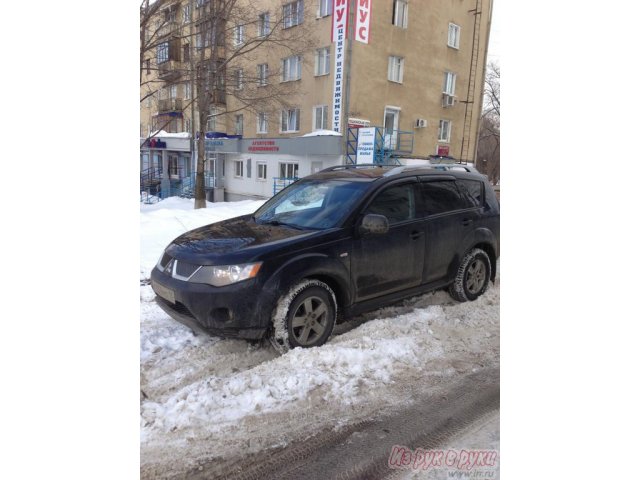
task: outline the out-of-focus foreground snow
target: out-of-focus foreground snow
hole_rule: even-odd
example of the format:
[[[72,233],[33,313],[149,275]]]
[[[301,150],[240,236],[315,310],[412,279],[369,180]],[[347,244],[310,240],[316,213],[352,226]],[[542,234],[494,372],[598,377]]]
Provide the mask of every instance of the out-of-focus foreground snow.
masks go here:
[[[185,327],[169,318],[153,301],[154,295],[150,286],[141,286],[140,336],[141,346],[141,473],[146,478],[171,477],[197,467],[202,462],[257,451],[307,437],[324,428],[340,426],[391,411],[399,405],[411,402],[412,393],[433,388],[460,375],[488,365],[497,365],[499,354],[499,280],[476,302],[458,304],[442,291],[413,298],[396,305],[373,312],[337,328],[337,332],[325,346],[312,349],[296,349],[280,357],[270,346],[252,345],[244,341],[195,336]],[[263,203],[252,201],[209,204],[207,209],[193,210],[193,200],[172,198],[155,205],[141,205],[141,278],[147,278],[164,248],[179,234],[202,225],[255,211]]]

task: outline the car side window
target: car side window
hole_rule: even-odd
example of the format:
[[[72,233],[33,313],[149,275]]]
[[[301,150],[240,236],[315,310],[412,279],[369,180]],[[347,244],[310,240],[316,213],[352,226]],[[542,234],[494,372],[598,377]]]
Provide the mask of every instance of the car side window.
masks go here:
[[[384,190],[377,195],[365,211],[365,214],[373,214],[384,215],[388,220],[391,225],[397,223],[415,218],[415,196],[413,184],[406,184],[391,187]]]
[[[483,185],[481,182],[472,180],[457,180],[456,182],[463,197],[471,207],[480,207],[484,205],[484,198]]]
[[[421,191],[424,209],[426,215],[432,215],[461,209],[468,208],[468,206],[460,194],[453,180],[443,180],[439,181],[423,182],[421,185]]]

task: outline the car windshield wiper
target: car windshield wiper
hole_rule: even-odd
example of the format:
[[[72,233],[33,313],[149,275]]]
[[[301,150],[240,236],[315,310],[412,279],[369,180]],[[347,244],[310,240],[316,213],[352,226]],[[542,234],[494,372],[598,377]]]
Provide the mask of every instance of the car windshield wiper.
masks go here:
[[[270,219],[272,220],[262,221],[261,220],[260,224],[264,224],[278,226],[284,226],[292,228],[299,230],[303,230],[306,228],[297,225],[279,221],[280,220]]]

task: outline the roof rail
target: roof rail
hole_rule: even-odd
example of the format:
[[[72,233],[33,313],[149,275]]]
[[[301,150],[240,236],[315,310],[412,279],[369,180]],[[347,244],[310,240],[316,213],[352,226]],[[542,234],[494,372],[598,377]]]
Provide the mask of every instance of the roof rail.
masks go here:
[[[348,169],[364,168],[381,167],[397,167],[397,164],[345,164],[343,165],[338,165],[334,166],[321,170],[321,172],[327,172]]]

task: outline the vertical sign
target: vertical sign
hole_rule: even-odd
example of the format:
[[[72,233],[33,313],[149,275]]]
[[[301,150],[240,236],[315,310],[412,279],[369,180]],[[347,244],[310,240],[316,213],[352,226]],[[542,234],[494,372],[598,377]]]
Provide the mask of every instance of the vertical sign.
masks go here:
[[[344,59],[345,43],[347,31],[348,7],[348,0],[333,0],[332,27],[332,40],[335,44],[334,83],[332,105],[332,129],[337,132],[340,133],[344,68]]]
[[[376,127],[364,127],[358,129],[357,151],[356,162],[358,164],[374,164],[374,148]]]
[[[367,44],[369,43],[370,22],[371,14],[372,0],[357,0],[355,27],[355,40]]]

